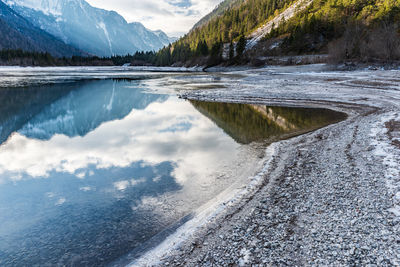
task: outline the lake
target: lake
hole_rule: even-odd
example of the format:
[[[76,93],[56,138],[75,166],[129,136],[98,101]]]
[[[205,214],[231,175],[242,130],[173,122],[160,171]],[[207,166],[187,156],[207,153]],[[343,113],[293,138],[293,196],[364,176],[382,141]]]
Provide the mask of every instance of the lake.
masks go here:
[[[154,73],[141,71],[131,72],[95,69],[80,69],[73,73],[64,69],[35,71],[31,69],[7,69],[1,79],[0,102],[0,266],[32,266],[55,265],[102,266],[116,262],[128,254],[139,255],[155,240],[161,240],[174,229],[194,216],[197,209],[209,202],[225,190],[244,186],[250,176],[255,175],[266,146],[271,142],[310,131],[344,119],[344,114],[329,110],[191,101],[179,99],[171,83],[163,87],[152,81],[181,75],[182,80],[187,74],[192,82],[197,79],[197,84],[207,84],[212,77],[199,74]]]

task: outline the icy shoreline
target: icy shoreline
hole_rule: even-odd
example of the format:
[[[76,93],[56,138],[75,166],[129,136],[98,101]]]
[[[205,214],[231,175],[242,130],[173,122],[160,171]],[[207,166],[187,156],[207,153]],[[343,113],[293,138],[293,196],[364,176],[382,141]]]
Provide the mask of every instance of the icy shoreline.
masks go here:
[[[172,241],[174,236],[156,251],[135,263],[139,265],[186,265],[190,266],[263,265],[298,265],[399,264],[400,250],[399,184],[400,152],[393,140],[398,140],[400,129],[393,127],[389,136],[385,126],[390,121],[399,122],[400,100],[399,71],[384,71],[322,72],[323,65],[295,67],[273,67],[232,73],[244,77],[225,85],[222,89],[180,91],[184,98],[200,100],[296,106],[325,107],[348,112],[350,116],[348,120],[289,140],[279,142],[272,146],[275,151],[267,168],[260,174],[259,187],[253,195],[249,195],[223,211],[218,211],[207,220],[192,222],[192,227],[182,228],[175,234],[181,237]],[[185,235],[187,229],[192,231]]]
[[[233,186],[227,189],[210,202],[202,206],[196,211],[196,215],[182,226],[178,228],[176,232],[167,237],[164,241],[153,249],[144,254],[144,255],[127,266],[142,266],[162,264],[161,258],[166,254],[170,253],[175,250],[180,250],[188,240],[193,240],[199,232],[203,231],[207,225],[220,217],[225,216],[230,212],[230,207],[238,207],[244,198],[247,198],[256,193],[263,181],[263,176],[268,170],[271,162],[274,158],[275,148],[279,141],[269,146],[266,150],[265,160],[261,162],[261,169],[255,176],[251,177],[248,185],[243,188],[236,188]]]

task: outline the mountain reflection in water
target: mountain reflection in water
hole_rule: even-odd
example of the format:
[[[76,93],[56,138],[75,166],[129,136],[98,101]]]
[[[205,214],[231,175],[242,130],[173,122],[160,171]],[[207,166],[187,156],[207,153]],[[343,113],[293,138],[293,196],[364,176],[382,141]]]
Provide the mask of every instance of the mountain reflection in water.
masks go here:
[[[249,104],[239,104],[211,102],[204,102],[191,100],[192,105],[203,114],[212,120],[238,143],[244,144],[248,144],[252,142],[270,142],[307,132],[343,120],[347,117],[346,114],[326,109],[281,107]]]
[[[239,181],[242,187],[250,174],[244,170],[259,158],[245,144],[266,139],[275,139],[286,134],[314,129],[338,120],[333,111],[282,108],[236,104],[210,103],[180,100],[172,94],[155,93],[142,81],[126,81],[98,80],[91,81],[25,88],[0,89],[0,100],[5,104],[0,107],[0,266],[84,265],[99,266],[109,264],[135,249],[139,248],[150,239],[186,216],[190,216],[196,209],[214,198],[225,189]]]

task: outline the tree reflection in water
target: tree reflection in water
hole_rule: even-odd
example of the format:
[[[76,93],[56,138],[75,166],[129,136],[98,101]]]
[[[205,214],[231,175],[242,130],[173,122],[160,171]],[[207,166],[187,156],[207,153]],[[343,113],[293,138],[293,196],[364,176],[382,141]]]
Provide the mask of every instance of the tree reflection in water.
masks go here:
[[[252,142],[260,142],[264,141],[269,142],[314,130],[345,119],[347,115],[343,113],[334,111],[327,109],[281,107],[247,104],[204,102],[191,100],[192,105],[204,115],[213,121],[237,142],[243,144],[248,144]]]

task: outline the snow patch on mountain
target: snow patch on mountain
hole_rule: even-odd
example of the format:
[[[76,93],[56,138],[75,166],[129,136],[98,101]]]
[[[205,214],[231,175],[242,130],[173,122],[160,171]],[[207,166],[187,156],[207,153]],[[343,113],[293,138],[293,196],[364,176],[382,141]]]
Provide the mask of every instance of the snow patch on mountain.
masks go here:
[[[271,29],[277,28],[282,21],[286,21],[306,8],[314,1],[312,0],[300,0],[295,3],[289,7],[273,19],[269,21],[265,24],[259,28],[257,29],[248,36],[249,40],[247,44],[246,49],[250,49],[252,48],[268,34],[273,30]]]
[[[99,56],[123,55],[128,53],[132,54],[138,51],[146,51],[157,50],[169,44],[172,40],[164,33],[160,31],[151,31],[138,22],[129,23],[120,15],[114,11],[109,11],[93,7],[84,0],[6,0],[8,5],[14,10],[37,27],[51,34],[67,43],[80,49]]]
[[[47,52],[57,57],[77,55],[88,55],[86,53],[66,44],[59,40],[60,38],[56,38],[44,30],[28,20],[25,19],[2,1],[0,1],[0,31],[1,35],[0,42],[0,48],[5,49],[21,49],[26,51]]]
[[[111,41],[107,30],[106,28],[106,24],[105,26],[104,22],[100,22],[98,25],[104,32],[106,38],[107,38],[110,50],[110,53],[113,54]]]
[[[22,6],[28,8],[30,8],[37,11],[40,11],[47,15],[60,16],[62,15],[62,5],[61,1],[64,1],[62,0],[12,0],[8,0],[4,2],[10,6],[14,6],[15,5]]]

